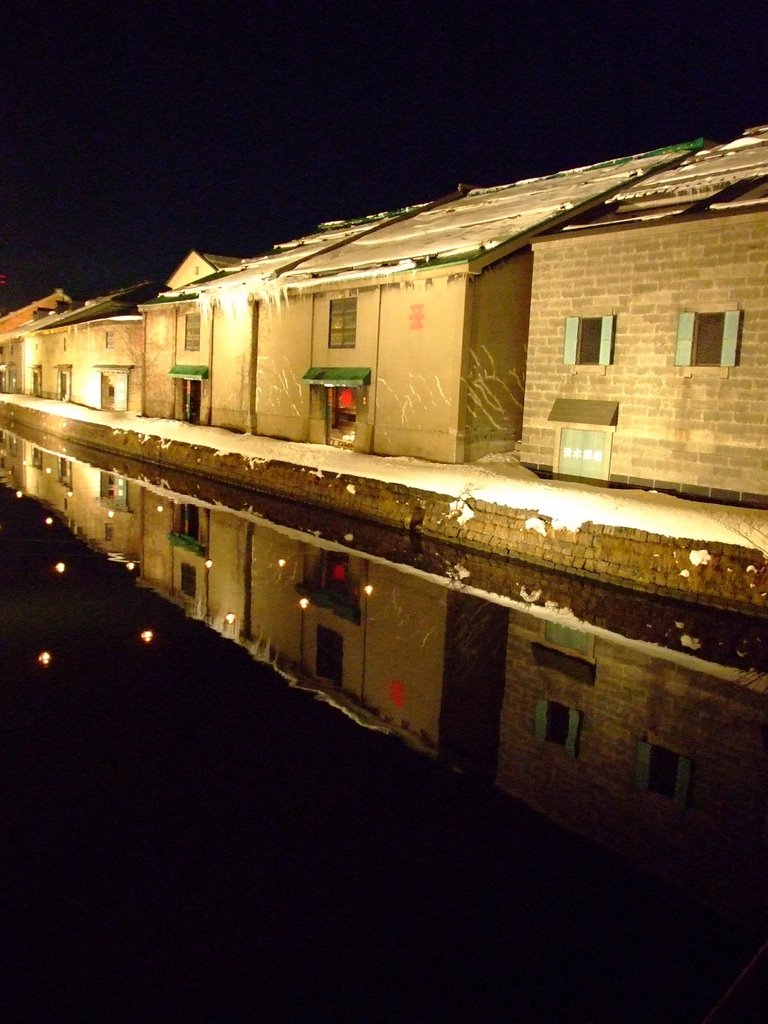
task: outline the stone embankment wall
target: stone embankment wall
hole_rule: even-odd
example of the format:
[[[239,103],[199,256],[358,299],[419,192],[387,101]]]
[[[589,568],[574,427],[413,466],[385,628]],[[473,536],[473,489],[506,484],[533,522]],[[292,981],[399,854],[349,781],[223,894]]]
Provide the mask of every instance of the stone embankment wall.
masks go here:
[[[760,551],[735,545],[708,543],[703,558],[699,553],[705,546],[687,539],[669,538],[637,530],[586,523],[577,531],[555,529],[547,518],[532,510],[512,509],[473,499],[458,500],[450,496],[361,477],[327,473],[287,463],[258,460],[121,429],[69,419],[6,403],[0,409],[5,426],[42,431],[62,439],[64,452],[67,438],[87,447],[298,502],[438,539],[466,550],[485,552],[501,558],[521,559],[540,566],[602,582],[697,603],[768,616],[768,564]]]

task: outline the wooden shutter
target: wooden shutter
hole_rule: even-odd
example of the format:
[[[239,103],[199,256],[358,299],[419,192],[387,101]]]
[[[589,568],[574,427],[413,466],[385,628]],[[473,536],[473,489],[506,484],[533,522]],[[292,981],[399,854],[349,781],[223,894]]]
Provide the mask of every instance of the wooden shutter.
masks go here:
[[[692,765],[691,759],[683,756],[679,756],[674,795],[674,803],[678,808],[683,809],[687,806],[690,786]]]
[[[612,364],[615,317],[612,315],[602,317],[599,358],[599,364],[604,365]]]
[[[577,757],[582,717],[582,712],[574,709],[569,709],[568,714],[568,732],[565,744],[565,749],[571,757]]]
[[[721,366],[736,366],[737,352],[741,311],[737,309],[725,311],[721,356]]]
[[[579,318],[572,316],[566,317],[563,361],[565,365],[574,365],[577,361],[577,355],[579,328]]]
[[[695,314],[691,312],[683,312],[679,314],[677,336],[677,343],[675,357],[675,365],[683,366],[687,366],[691,365],[691,359],[695,318]]]

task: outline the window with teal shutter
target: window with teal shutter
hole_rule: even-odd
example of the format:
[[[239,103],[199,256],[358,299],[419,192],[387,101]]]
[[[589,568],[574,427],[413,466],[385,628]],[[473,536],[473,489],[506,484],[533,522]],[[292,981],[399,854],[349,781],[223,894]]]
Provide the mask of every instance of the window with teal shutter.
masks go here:
[[[565,327],[563,362],[567,365],[607,365],[613,362],[613,347],[615,328],[615,315],[598,317],[582,317],[570,316],[566,318]]]
[[[562,746],[571,757],[577,757],[583,716],[582,712],[554,701],[539,700],[536,704],[534,722],[534,735],[539,742],[549,742]]]
[[[637,745],[635,773],[635,782],[638,789],[658,793],[672,800],[678,808],[682,809],[688,806],[692,776],[692,760],[659,745],[640,740]]]
[[[738,364],[741,317],[741,310],[735,309],[722,312],[711,313],[684,311],[679,314],[675,358],[675,366],[734,366]]]

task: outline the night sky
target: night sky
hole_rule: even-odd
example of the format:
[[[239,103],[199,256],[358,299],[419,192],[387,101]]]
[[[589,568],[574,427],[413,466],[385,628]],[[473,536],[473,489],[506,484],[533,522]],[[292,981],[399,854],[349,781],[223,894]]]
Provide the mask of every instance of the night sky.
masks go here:
[[[320,222],[401,207],[450,193],[459,182],[491,186],[696,138],[726,141],[768,120],[768,23],[764,5],[658,2],[629,4],[524,0],[479,4],[305,2],[68,4],[34,6],[11,1],[0,21],[0,80],[4,81],[0,144],[0,270],[8,280],[0,289],[0,308],[11,309],[58,286],[81,298],[144,279],[165,279],[191,248],[245,258],[312,229]]]

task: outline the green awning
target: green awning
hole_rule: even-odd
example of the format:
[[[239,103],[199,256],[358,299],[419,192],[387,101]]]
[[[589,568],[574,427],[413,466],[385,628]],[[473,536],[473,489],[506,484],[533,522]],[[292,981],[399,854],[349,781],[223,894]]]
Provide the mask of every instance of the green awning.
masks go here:
[[[169,375],[179,378],[186,379],[207,379],[209,375],[209,369],[207,365],[176,365],[169,371]]]
[[[369,385],[371,380],[371,368],[351,367],[310,367],[303,376],[302,382],[310,384],[316,384],[328,387],[338,387],[342,386],[353,387]]]

